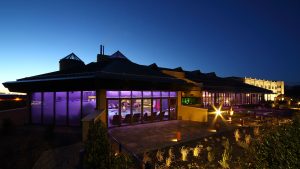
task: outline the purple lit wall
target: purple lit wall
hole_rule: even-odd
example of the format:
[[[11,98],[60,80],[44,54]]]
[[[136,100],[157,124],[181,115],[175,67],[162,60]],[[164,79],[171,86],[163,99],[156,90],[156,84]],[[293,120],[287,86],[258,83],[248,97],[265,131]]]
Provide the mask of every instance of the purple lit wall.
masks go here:
[[[40,92],[37,92],[32,94],[31,109],[32,115],[31,117],[32,123],[36,124],[40,124],[41,122],[41,100],[42,96]]]
[[[54,93],[52,92],[44,92],[43,95],[43,123],[46,124],[53,124],[54,116]]]
[[[66,99],[67,95],[67,92],[56,92],[56,108],[55,106],[56,113],[56,117],[55,121],[57,125],[66,125],[67,123],[67,97]]]
[[[75,91],[73,92],[69,92],[69,102],[68,106],[69,110],[69,124],[73,126],[77,126],[80,125],[81,115],[81,92],[79,91]]]

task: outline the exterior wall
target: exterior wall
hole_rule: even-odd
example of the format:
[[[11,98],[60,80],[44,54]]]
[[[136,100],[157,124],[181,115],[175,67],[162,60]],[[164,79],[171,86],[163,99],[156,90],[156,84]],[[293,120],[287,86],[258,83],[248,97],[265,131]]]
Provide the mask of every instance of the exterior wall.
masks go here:
[[[188,91],[182,92],[182,97],[202,97],[202,94],[200,90],[194,90],[192,91]]]
[[[179,118],[180,116],[182,120],[196,121],[199,122],[207,122],[207,118],[208,110],[203,108],[187,106],[182,105],[181,108],[181,113],[179,114]]]
[[[277,96],[283,94],[284,94],[284,81],[277,81],[265,80],[261,79],[249,78],[245,77],[244,79],[244,83],[245,83],[259,87],[269,90],[270,90],[275,94],[265,94],[264,98],[268,101],[274,101]]]
[[[180,90],[177,94],[177,98],[178,110],[177,108],[178,114],[178,118],[176,119],[183,120],[187,120],[201,122],[207,122],[207,120],[208,110],[204,108],[197,107],[187,106],[182,105],[181,100],[182,93]]]
[[[106,98],[106,90],[102,90],[104,89],[100,90],[97,96],[100,99],[97,99],[97,102],[99,102],[97,110],[99,111],[102,110],[105,112],[106,112],[107,105]],[[101,113],[101,118],[100,118],[102,122],[106,125],[107,125],[107,113]]]

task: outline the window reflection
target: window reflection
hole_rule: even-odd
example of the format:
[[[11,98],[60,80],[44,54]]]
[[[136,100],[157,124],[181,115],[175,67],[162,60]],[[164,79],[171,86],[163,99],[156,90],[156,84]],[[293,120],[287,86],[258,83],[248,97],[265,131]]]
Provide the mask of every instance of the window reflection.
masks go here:
[[[55,120],[57,125],[64,125],[68,124],[66,123],[67,119],[67,107],[66,109],[67,104],[66,99],[67,101],[66,95],[67,97],[67,92],[56,92],[56,108],[55,106],[56,114],[56,120]]]
[[[39,92],[37,92],[32,94],[31,107],[31,113],[32,113],[31,117],[32,123],[36,124],[40,124],[41,122],[41,108],[42,94]]]
[[[143,99],[143,121],[146,122],[152,121],[151,120],[151,99]]]
[[[46,124],[53,124],[54,122],[54,93],[52,92],[45,92],[43,95],[43,123]]]
[[[121,120],[119,113],[119,100],[115,99],[110,99],[107,101],[108,107],[108,124],[109,122],[108,126],[110,127],[112,126],[116,126],[120,124],[120,120]]]
[[[132,114],[133,112],[132,121],[134,123],[140,123],[141,121],[141,117],[140,119],[141,115],[141,107],[142,109],[141,105],[143,104],[141,104],[142,100],[140,99],[132,99]]]
[[[121,102],[121,112],[122,124],[126,125],[127,124],[131,123],[131,100],[129,99],[122,99]]]

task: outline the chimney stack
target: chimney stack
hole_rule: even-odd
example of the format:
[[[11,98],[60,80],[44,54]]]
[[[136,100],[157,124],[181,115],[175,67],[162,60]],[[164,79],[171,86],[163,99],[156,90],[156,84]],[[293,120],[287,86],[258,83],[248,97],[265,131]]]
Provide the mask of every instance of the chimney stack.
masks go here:
[[[103,58],[104,52],[104,46],[102,45],[100,45],[100,52],[97,56],[97,61],[98,63],[101,59],[102,56]]]

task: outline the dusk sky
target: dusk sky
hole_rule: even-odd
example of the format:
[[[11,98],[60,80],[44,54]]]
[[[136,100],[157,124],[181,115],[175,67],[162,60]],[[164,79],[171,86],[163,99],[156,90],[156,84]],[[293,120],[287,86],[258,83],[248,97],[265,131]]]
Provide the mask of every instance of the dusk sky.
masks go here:
[[[18,1],[12,0],[0,0],[0,73],[0,83],[30,76],[58,70],[58,63],[60,59],[73,52],[87,64],[95,60],[101,44],[105,45],[105,54],[111,54],[119,50],[133,62],[146,65],[155,63],[159,66],[173,68],[180,66],[186,70],[192,70],[199,69],[203,72],[214,72],[221,77],[232,76],[263,78],[273,80],[283,80],[289,83],[300,82],[300,0],[285,0],[277,1],[257,0],[239,1],[221,0],[217,1],[211,0],[204,1],[196,0],[192,1],[188,0],[173,1],[154,0],[148,1],[142,0],[122,0],[116,1],[84,0],[80,1],[70,0],[22,0]],[[4,90],[0,85],[0,92]]]

